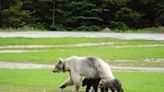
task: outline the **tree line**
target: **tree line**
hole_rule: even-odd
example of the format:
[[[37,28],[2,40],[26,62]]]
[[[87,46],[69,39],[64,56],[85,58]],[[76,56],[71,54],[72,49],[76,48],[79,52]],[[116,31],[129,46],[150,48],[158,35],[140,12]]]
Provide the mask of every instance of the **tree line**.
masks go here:
[[[91,30],[96,31],[107,27],[113,29],[122,29],[135,28],[133,29],[141,28],[159,26],[164,26],[164,0],[0,0],[0,27],[3,28],[9,28],[7,27],[17,28],[26,26],[40,28],[44,28],[52,30]]]

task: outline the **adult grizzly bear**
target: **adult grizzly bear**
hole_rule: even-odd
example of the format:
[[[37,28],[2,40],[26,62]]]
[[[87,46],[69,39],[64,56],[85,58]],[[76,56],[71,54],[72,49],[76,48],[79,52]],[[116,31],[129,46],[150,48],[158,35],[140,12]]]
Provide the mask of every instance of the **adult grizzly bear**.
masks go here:
[[[54,70],[53,68],[53,72],[57,72],[64,71],[62,72],[68,71],[70,74],[70,78],[64,82],[62,86],[59,88],[64,88],[69,85],[74,85],[76,86],[76,90],[77,92],[80,88],[81,84],[81,76],[85,76],[87,78],[96,78],[107,79],[111,81],[115,79],[111,70],[109,66],[106,62],[101,59],[97,57],[89,56],[83,57],[73,56],[68,58],[67,58],[63,60],[62,59],[58,59],[60,60],[55,64]]]

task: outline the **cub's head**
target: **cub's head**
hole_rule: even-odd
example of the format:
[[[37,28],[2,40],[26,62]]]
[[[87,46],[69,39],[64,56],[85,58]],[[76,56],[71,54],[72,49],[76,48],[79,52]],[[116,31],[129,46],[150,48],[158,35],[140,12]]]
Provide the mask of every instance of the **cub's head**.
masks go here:
[[[99,82],[99,87],[102,88],[106,87],[106,80],[105,79],[101,79]]]
[[[99,83],[99,87],[102,88],[109,88],[114,87],[113,82],[113,80],[107,79],[101,79]]]
[[[56,72],[64,71],[65,69],[64,70],[65,66],[64,65],[64,61],[60,58],[56,64],[55,65],[55,66],[52,71],[53,72],[55,73]]]

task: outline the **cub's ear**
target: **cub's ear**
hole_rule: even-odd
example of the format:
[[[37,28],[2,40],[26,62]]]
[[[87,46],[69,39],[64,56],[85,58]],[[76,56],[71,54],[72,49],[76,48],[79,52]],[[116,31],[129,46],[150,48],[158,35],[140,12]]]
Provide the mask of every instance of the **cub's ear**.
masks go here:
[[[61,58],[60,57],[58,62],[61,64],[63,63],[63,59]]]

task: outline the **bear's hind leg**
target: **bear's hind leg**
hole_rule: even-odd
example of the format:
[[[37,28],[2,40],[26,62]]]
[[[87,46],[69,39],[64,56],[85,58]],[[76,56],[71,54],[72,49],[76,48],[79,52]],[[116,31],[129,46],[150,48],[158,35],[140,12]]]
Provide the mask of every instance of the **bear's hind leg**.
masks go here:
[[[98,85],[92,87],[94,87],[94,92],[98,92]]]

